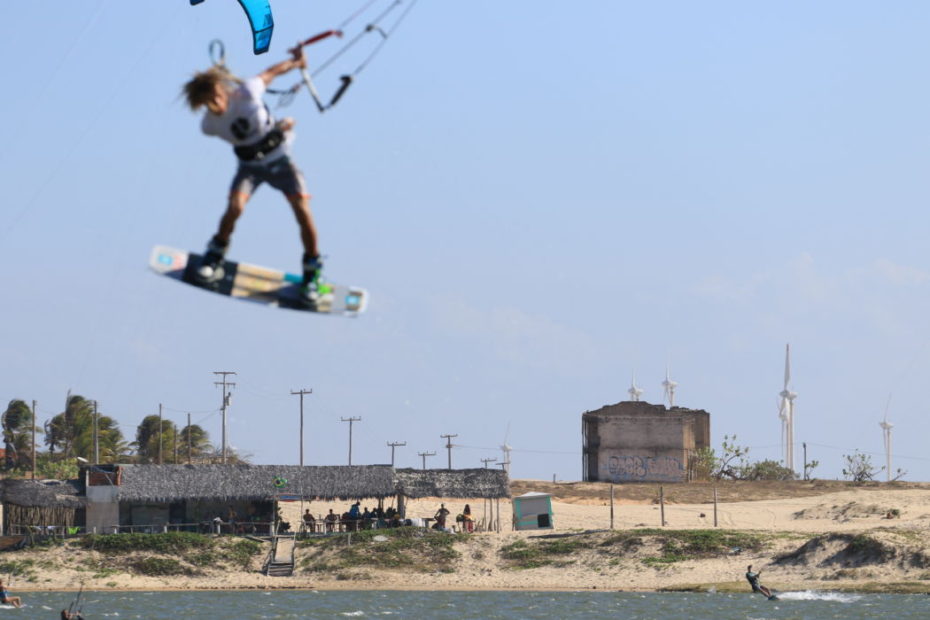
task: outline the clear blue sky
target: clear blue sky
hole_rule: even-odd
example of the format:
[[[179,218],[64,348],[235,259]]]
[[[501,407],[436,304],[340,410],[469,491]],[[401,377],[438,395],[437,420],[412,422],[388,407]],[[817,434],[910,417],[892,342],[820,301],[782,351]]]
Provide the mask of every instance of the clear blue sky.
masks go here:
[[[804,440],[823,477],[839,476],[842,455],[859,448],[883,463],[880,421],[889,393],[896,451],[909,479],[930,480],[925,434],[930,353],[930,258],[928,224],[930,5],[924,2],[512,2],[423,0],[337,108],[320,117],[304,93],[285,111],[299,120],[295,157],[308,178],[330,278],[370,289],[371,309],[356,321],[256,307],[185,287],[146,272],[147,253],[155,243],[200,250],[216,225],[235,163],[227,145],[199,133],[199,121],[178,98],[180,86],[194,70],[208,66],[207,42],[222,37],[233,71],[247,76],[282,58],[291,43],[337,24],[356,6],[329,0],[272,0],[277,25],[270,54],[254,58],[244,15],[233,0],[211,0],[194,8],[185,0],[59,0],[8,5],[0,51],[5,86],[0,111],[2,331],[0,335],[0,400],[37,399],[41,421],[61,411],[67,390],[98,400],[131,439],[139,421],[163,402],[179,425],[189,409],[218,442],[220,394],[211,371],[238,371],[230,422],[231,443],[261,463],[297,463],[298,400],[288,391],[308,387],[306,459],[311,464],[345,463],[348,430],[339,417],[362,416],[355,428],[355,463],[387,462],[389,440],[407,440],[397,463],[418,466],[417,451],[436,451],[432,465],[445,464],[440,434],[457,433],[454,466],[479,466],[509,429],[516,477],[579,479],[581,472],[581,412],[624,399],[634,369],[648,401],[659,402],[666,363],[671,365],[680,404],[711,411],[713,444],[734,432],[755,458],[779,458],[777,407],[785,342],[792,343],[798,453]],[[265,187],[254,198],[237,229],[231,257],[296,271],[301,247],[290,211],[281,196]],[[310,64],[326,57],[334,45],[310,49]],[[338,68],[320,86],[331,89]]]

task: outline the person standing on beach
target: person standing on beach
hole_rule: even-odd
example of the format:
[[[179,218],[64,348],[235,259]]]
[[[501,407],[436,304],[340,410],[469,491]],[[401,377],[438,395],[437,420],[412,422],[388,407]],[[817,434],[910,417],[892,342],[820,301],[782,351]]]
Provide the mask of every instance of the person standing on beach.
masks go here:
[[[440,507],[434,516],[438,529],[445,529],[446,525],[446,519],[450,512],[443,503]]]

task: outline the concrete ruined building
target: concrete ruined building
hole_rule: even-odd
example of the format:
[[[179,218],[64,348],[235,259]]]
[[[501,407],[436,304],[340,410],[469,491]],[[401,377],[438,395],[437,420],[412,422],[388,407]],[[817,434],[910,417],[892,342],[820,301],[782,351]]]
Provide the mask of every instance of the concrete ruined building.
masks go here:
[[[625,482],[684,482],[691,479],[690,466],[692,458],[698,450],[710,446],[710,415],[707,411],[678,407],[669,408],[640,401],[626,401],[611,405],[607,405],[597,410],[585,412],[582,416],[583,448],[583,480],[588,481]]]

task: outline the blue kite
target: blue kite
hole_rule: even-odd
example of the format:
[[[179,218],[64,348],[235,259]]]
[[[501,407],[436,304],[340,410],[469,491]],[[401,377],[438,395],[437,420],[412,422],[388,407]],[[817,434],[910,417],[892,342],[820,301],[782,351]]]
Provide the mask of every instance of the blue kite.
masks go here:
[[[238,0],[246,14],[250,23],[253,35],[253,52],[257,55],[268,51],[271,41],[274,26],[272,12],[269,0]],[[190,0],[190,5],[201,4],[205,0]]]

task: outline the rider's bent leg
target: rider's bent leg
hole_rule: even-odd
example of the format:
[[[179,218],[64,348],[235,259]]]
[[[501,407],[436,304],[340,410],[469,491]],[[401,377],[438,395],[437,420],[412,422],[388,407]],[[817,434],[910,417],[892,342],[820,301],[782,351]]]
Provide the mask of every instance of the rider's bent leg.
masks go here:
[[[235,223],[244,211],[246,204],[250,197],[248,193],[234,191],[230,193],[226,210],[220,221],[219,230],[215,238],[223,244],[228,245],[235,227]]]
[[[310,194],[289,194],[287,199],[293,211],[299,226],[302,244],[304,249],[304,253],[310,256],[315,257],[319,256],[317,244],[317,232],[310,208]]]
[[[324,300],[324,294],[321,290],[323,262],[317,246],[317,233],[309,205],[310,195],[303,193],[287,195],[288,202],[291,206],[300,229],[301,238],[304,249],[302,260],[303,281],[301,288],[301,296],[306,303],[317,304]]]
[[[205,254],[197,273],[202,280],[212,282],[219,280],[224,276],[223,263],[236,222],[244,211],[245,205],[249,198],[247,193],[234,191],[230,193],[226,211],[221,219],[218,232],[209,241]]]

